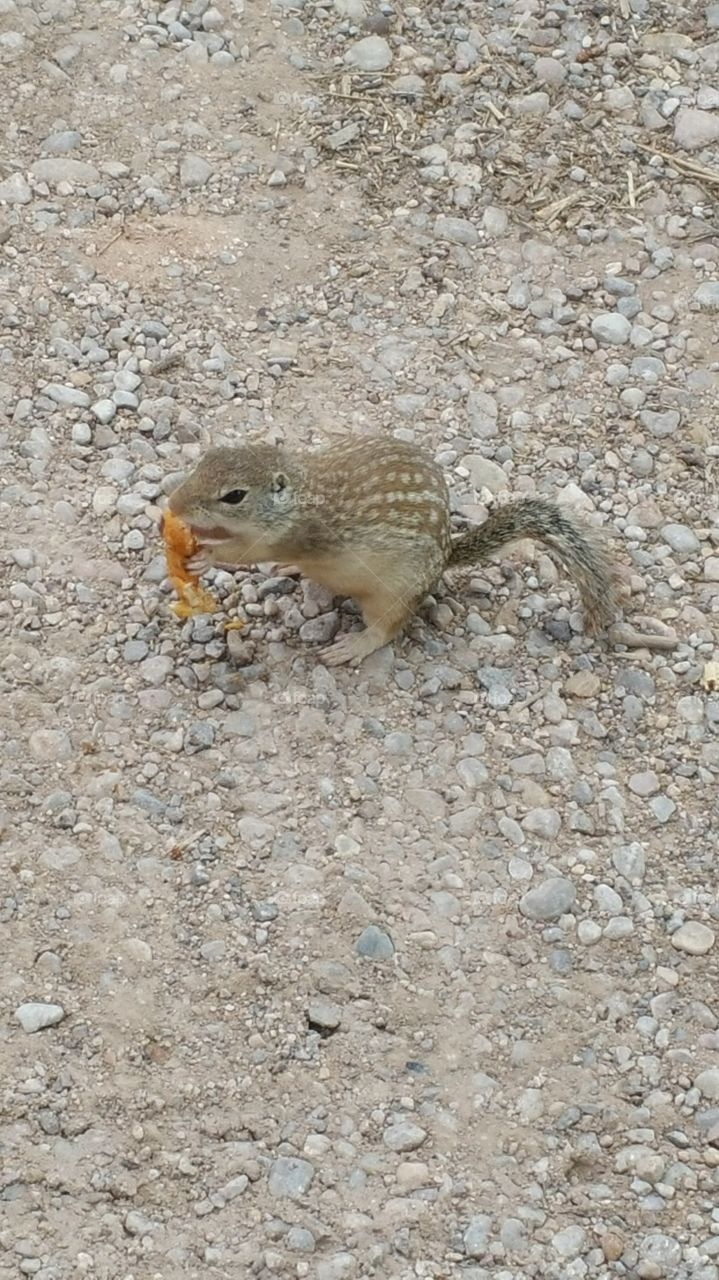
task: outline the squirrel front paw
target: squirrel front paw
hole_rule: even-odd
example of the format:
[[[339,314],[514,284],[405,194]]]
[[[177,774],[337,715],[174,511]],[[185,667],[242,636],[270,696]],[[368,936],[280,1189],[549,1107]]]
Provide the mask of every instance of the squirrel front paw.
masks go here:
[[[198,577],[202,576],[205,573],[213,566],[212,561],[207,552],[200,550],[187,560],[187,566],[190,572]]]

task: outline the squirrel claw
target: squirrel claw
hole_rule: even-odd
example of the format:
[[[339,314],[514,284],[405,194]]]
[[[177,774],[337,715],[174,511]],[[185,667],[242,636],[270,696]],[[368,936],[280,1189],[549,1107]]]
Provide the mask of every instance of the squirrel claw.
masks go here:
[[[344,635],[329,646],[320,651],[320,657],[325,665],[332,667],[350,663],[357,665],[367,657],[389,641],[374,634],[370,627],[365,630]]]
[[[300,577],[302,572],[299,567],[293,564],[276,564],[272,566],[273,576],[282,577]]]
[[[211,566],[211,562],[206,553],[202,551],[198,551],[191,557],[187,560],[187,566],[190,572],[198,577],[205,573]]]
[[[357,653],[356,639],[358,638],[356,634],[346,635],[320,651],[320,657],[325,666],[334,667],[354,661],[359,662],[362,656]]]

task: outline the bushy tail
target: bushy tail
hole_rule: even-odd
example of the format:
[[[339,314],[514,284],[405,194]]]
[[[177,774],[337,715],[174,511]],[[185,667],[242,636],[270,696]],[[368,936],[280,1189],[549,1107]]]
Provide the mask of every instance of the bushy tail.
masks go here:
[[[587,630],[594,633],[607,627],[614,621],[619,607],[616,570],[605,546],[601,535],[551,501],[527,497],[492,509],[483,524],[472,527],[454,540],[448,568],[479,563],[509,543],[522,538],[531,538],[542,542],[554,556],[563,563],[580,591]]]

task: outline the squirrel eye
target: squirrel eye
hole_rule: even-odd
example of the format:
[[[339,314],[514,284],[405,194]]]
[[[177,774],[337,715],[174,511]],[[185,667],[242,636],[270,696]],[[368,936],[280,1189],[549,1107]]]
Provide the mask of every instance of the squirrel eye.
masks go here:
[[[229,505],[238,505],[246,497],[247,491],[236,489],[228,492],[221,497],[220,501]]]

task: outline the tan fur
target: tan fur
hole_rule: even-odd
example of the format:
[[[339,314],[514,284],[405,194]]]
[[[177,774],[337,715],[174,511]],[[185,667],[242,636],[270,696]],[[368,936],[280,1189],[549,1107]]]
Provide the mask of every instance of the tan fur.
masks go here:
[[[340,638],[323,655],[330,664],[360,660],[396,636],[448,568],[483,560],[500,547],[525,536],[539,539],[568,567],[581,591],[589,629],[596,630],[612,622],[617,606],[615,570],[599,536],[568,512],[542,499],[524,499],[493,509],[485,522],[452,540],[448,489],[441,468],[415,445],[391,439],[354,440],[314,452],[295,452],[261,444],[211,450],[169,498],[170,509],[191,526],[203,550],[197,566],[230,566],[270,561],[296,565],[302,573],[340,595],[353,597],[361,606],[367,630]]]

